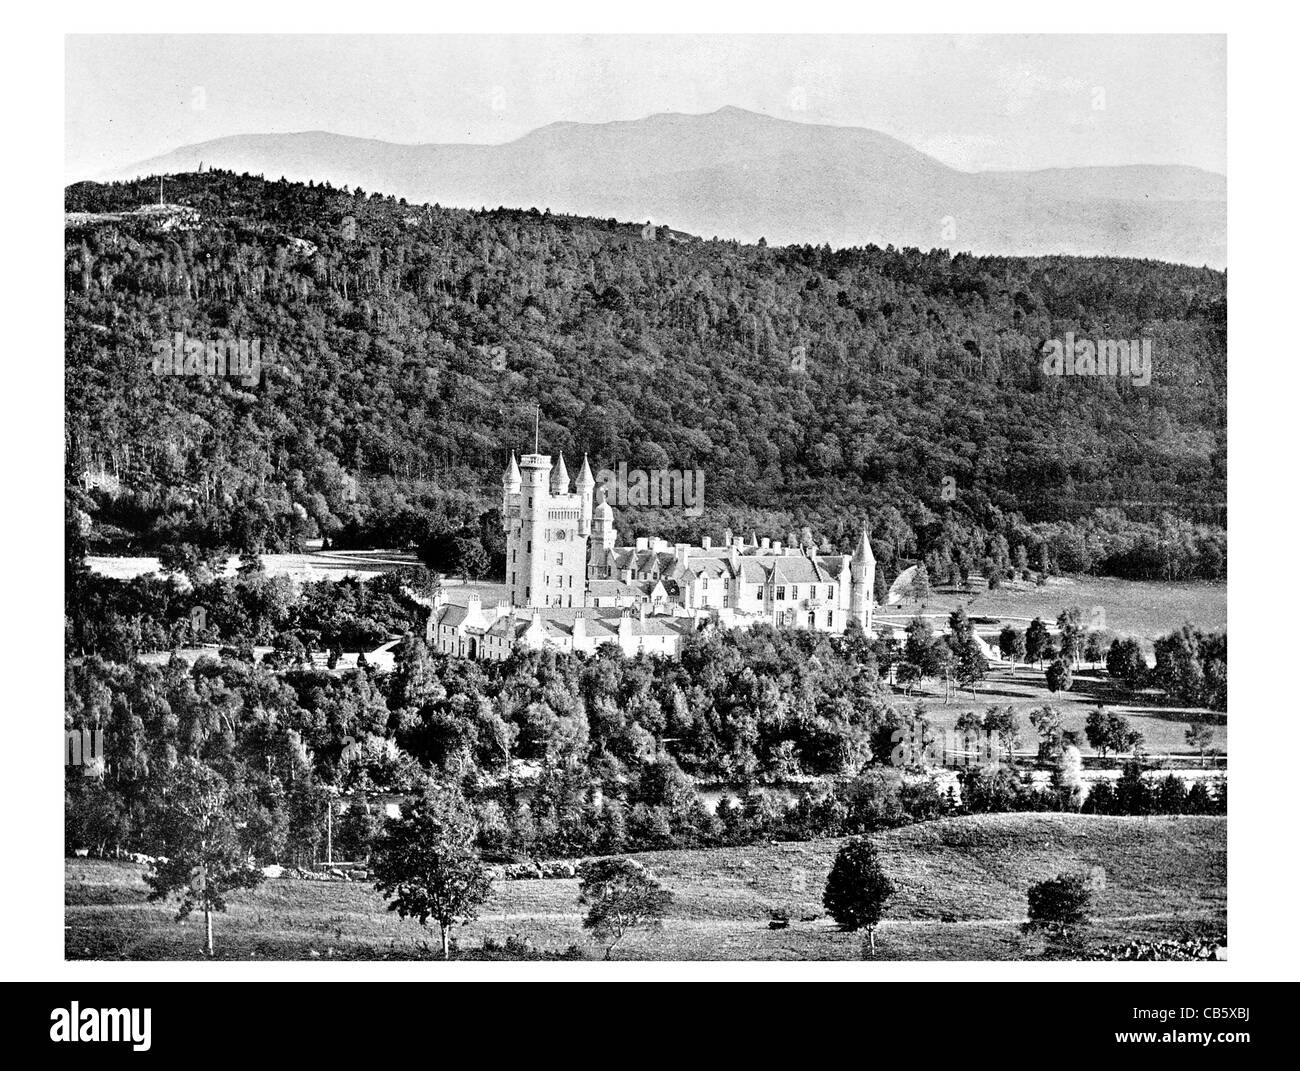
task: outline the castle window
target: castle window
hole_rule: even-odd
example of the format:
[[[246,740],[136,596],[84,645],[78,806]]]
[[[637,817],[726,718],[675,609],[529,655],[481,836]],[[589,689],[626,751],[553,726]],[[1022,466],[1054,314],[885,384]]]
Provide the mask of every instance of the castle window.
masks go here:
[[[826,616],[826,625],[830,628],[833,624],[833,611],[828,610]]]
[[[810,612],[808,616],[808,622],[809,628],[815,628],[815,612]]]
[[[798,589],[797,585],[793,585],[791,589],[791,598],[797,600],[798,596]]]
[[[557,565],[563,566],[564,562],[564,555],[562,551],[557,554]]]
[[[785,590],[784,586],[777,586],[776,589],[776,596],[775,596],[777,600],[784,600],[786,596],[785,595]]]

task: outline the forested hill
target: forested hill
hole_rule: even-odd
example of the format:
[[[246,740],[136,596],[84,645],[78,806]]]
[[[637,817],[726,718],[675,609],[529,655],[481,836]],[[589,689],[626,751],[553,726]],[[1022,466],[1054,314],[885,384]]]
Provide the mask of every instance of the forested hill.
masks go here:
[[[702,469],[707,511],[698,519],[667,511],[619,512],[619,527],[686,535],[732,526],[778,535],[798,526],[844,546],[865,512],[885,570],[924,555],[936,566],[999,570],[1022,555],[1053,568],[1158,576],[1218,576],[1224,571],[1226,275],[1211,270],[1124,259],[976,258],[913,250],[743,246],[621,223],[512,210],[477,212],[411,205],[377,195],[210,171],[166,178],[164,201],[197,209],[197,222],[166,212],[132,213],[158,200],[158,180],[67,189],[66,334],[68,485],[73,515],[94,545],[144,549],[179,541],[282,549],[318,533],[342,543],[402,544],[465,526],[499,554],[493,509],[509,448],[531,448],[533,403],[540,403],[542,450],[605,467]],[[1086,339],[1151,339],[1153,382],[1043,375],[1043,344],[1071,333]],[[154,374],[154,344],[181,331],[187,340],[258,340],[263,364],[255,384],[233,377]]]

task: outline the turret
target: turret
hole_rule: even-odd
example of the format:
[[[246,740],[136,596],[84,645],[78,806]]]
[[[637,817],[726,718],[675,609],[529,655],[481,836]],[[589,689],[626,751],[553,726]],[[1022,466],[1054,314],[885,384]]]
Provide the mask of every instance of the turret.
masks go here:
[[[607,550],[612,550],[616,544],[616,532],[614,527],[613,510],[607,503],[605,493],[603,489],[599,492],[599,502],[594,506],[593,516],[592,533],[595,544]]]
[[[593,528],[593,514],[595,481],[590,468],[588,459],[585,453],[583,463],[576,482],[576,490],[580,500],[580,526],[579,530],[581,535],[591,536]]]
[[[525,454],[521,460],[521,525],[517,575],[514,604],[524,606],[545,606],[545,547],[544,532],[548,514],[551,464],[549,456],[538,454]]]
[[[514,453],[512,450],[509,464],[503,475],[502,482],[503,493],[502,502],[502,516],[503,528],[509,531],[511,515],[518,516],[518,503],[517,498],[521,488],[521,477]]]
[[[570,480],[565,463],[563,454],[561,453],[558,464],[555,469],[551,481],[551,489],[553,495],[566,495],[570,493]]]
[[[852,557],[851,566],[851,588],[850,611],[869,634],[872,628],[874,600],[874,586],[876,562],[870,544],[868,526],[864,521],[861,537]]]

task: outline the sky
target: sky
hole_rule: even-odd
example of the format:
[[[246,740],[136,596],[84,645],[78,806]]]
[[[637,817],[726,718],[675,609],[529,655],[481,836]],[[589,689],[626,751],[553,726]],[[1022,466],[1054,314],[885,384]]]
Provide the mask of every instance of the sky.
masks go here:
[[[75,35],[66,42],[65,167],[68,182],[90,177],[185,145],[234,134],[319,130],[405,143],[510,141],[550,122],[627,120],[661,112],[705,113],[729,105],[797,121],[865,127],[882,131],[962,170],[1133,164],[1187,164],[1226,174],[1226,38],[1218,35],[909,35],[581,36]]]

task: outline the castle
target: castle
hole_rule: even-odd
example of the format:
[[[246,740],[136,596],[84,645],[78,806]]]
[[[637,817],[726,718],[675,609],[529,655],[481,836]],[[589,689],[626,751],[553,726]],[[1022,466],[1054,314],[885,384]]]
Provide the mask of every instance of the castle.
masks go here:
[[[586,457],[573,488],[562,454],[554,468],[550,456],[535,452],[511,458],[502,480],[502,515],[506,538],[506,600],[488,608],[473,594],[464,605],[450,604],[444,591],[436,597],[425,636],[432,649],[467,657],[504,659],[518,646],[590,653],[604,643],[616,643],[627,653],[677,654],[685,637],[706,626],[747,627],[760,623],[840,634],[855,620],[868,632],[873,628],[875,560],[865,526],[852,554],[837,554],[808,545],[736,536],[729,529],[717,547],[708,536],[697,546],[641,537],[619,547],[613,511],[597,487]]]

